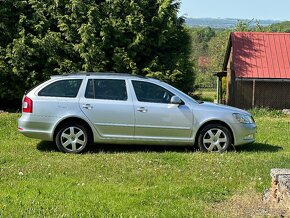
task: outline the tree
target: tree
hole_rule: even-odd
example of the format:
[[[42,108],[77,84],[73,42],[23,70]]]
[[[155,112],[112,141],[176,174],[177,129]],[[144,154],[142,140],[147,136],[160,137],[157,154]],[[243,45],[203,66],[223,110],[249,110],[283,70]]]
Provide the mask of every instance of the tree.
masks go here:
[[[290,33],[290,21],[284,21],[284,22],[273,24],[267,27],[265,27],[266,31],[271,32],[285,32]]]
[[[209,54],[209,43],[216,35],[216,30],[213,29],[209,27],[195,27],[190,29],[190,32],[192,40],[192,57],[195,62],[197,62],[198,66],[195,71],[195,88],[203,87],[207,87],[212,85],[212,73],[210,70],[211,60]]]
[[[0,42],[0,78],[1,82],[0,89],[0,98],[20,99],[25,89],[26,90],[48,78],[53,74],[57,74],[80,71],[106,71],[123,72],[159,78],[176,86],[184,91],[189,91],[193,83],[193,64],[190,58],[190,36],[184,25],[184,19],[177,16],[180,1],[168,0],[65,0],[61,1],[55,0],[6,0],[0,2],[0,29],[3,33]]]
[[[211,39],[215,37],[216,33],[215,30],[209,27],[196,27],[190,29],[190,33],[192,41],[192,54],[195,59],[196,59],[201,56],[206,56],[208,51],[208,44]]]

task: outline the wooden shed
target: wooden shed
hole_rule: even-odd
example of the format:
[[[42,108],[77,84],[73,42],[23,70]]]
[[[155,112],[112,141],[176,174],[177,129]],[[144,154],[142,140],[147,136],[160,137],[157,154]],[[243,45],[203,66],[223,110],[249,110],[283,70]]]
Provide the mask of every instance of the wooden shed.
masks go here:
[[[279,109],[290,108],[290,33],[275,33],[253,32],[232,32],[230,36],[224,62],[222,72],[216,74],[219,78],[219,93],[219,101],[221,101],[221,87],[222,77],[226,76],[227,86],[226,97],[225,101],[229,105],[241,108],[265,107]]]

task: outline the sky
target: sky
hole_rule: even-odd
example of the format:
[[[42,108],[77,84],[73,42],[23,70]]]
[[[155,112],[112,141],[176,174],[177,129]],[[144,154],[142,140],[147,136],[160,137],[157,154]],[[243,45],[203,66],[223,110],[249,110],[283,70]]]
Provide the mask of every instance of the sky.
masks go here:
[[[230,18],[247,19],[270,20],[279,20],[283,21],[286,20],[290,20],[290,0],[181,0],[180,16],[195,18]]]

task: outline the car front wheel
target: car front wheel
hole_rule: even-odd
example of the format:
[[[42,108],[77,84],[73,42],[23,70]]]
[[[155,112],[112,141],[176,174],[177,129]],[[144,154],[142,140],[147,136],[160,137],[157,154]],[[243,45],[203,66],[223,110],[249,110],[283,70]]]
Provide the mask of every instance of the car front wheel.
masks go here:
[[[199,136],[198,137],[198,145],[201,150],[201,151],[214,152],[223,152],[227,150],[231,144],[232,142],[232,138],[229,130],[225,126],[218,124],[210,124],[203,127],[203,128],[200,132]]]
[[[80,124],[76,124],[68,123],[64,125],[58,130],[58,131],[56,135],[55,142],[60,151],[67,153],[80,153],[84,151],[87,147],[89,143],[89,138],[88,131],[86,127]]]

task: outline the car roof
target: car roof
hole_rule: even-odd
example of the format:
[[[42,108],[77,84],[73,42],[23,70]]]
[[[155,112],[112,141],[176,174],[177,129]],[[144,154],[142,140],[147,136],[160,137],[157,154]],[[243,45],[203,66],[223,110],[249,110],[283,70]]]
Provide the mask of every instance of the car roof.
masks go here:
[[[158,82],[162,82],[158,80],[157,79],[145,77],[140,75],[129,74],[125,73],[104,72],[77,72],[79,73],[75,73],[56,75],[52,75],[51,78],[59,78],[59,77],[63,78],[70,77],[95,77],[95,76],[99,78],[123,78],[121,79],[127,78],[131,78],[148,80]]]

